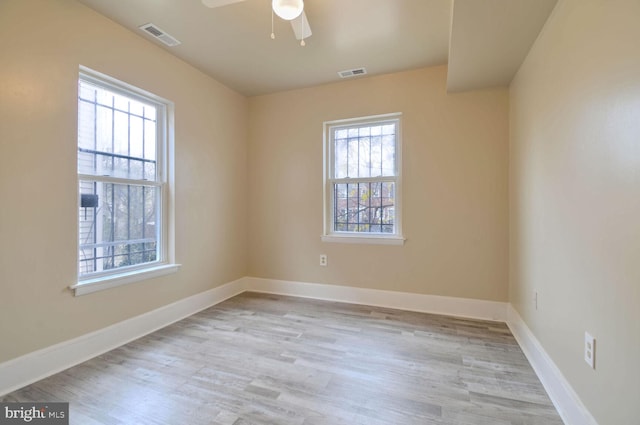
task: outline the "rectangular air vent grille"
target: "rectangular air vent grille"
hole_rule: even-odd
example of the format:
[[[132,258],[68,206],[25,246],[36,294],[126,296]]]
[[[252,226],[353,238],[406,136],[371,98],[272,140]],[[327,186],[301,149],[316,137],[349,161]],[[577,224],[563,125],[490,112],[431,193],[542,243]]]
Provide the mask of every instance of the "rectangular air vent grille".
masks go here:
[[[160,41],[164,44],[171,47],[181,44],[181,42],[164,31],[154,24],[149,23],[141,26],[139,28]]]
[[[358,69],[354,69],[337,72],[341,78],[347,78],[362,75],[367,74],[367,72],[365,68],[356,68]]]

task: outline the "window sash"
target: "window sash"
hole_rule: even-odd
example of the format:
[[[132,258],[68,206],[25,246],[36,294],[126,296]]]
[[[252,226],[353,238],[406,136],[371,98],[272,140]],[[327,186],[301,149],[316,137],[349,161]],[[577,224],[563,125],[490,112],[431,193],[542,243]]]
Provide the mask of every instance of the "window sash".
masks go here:
[[[132,181],[138,181],[143,182],[147,181],[166,182],[166,172],[165,159],[166,151],[165,147],[167,134],[166,120],[167,114],[167,104],[154,100],[155,96],[150,93],[139,94],[142,90],[129,86],[124,83],[113,81],[114,82],[107,81],[108,77],[100,78],[89,73],[80,71],[79,80],[98,89],[106,90],[118,95],[155,108],[156,109],[155,142],[155,179],[128,179]],[[93,178],[108,177],[126,179],[118,176],[107,176],[96,174],[81,173],[78,169],[78,175],[93,175]],[[118,157],[122,155],[112,152],[104,152],[104,154]],[[78,152],[81,150],[78,144]],[[103,155],[103,153],[98,153],[98,155]],[[140,159],[146,162],[146,159]]]
[[[372,183],[383,182],[396,182],[399,178],[396,176],[379,176],[381,177],[359,178],[335,178],[327,179],[327,182],[334,184],[344,184],[348,183],[350,184],[374,182]]]
[[[335,182],[331,184],[330,191],[332,212],[331,217],[331,232],[338,234],[353,234],[379,236],[377,235],[392,236],[396,234],[397,225],[395,213],[397,205],[396,196],[396,180],[392,178],[383,180],[376,179],[376,181],[368,180],[355,182],[350,179],[343,182]],[[363,201],[359,192],[355,196],[339,197],[337,191],[337,185],[346,185],[348,190],[349,186],[357,186],[359,190],[361,186],[368,187],[367,199]],[[383,184],[392,184],[393,190],[393,205],[384,204],[385,198]],[[371,185],[378,185],[379,193],[374,196],[371,192]],[[337,214],[341,204],[344,212],[342,221]],[[392,223],[386,222],[384,215],[393,214]],[[391,228],[391,232],[382,230]],[[352,207],[356,206],[355,211]]]
[[[380,120],[367,120],[348,125],[333,124],[329,126],[329,147],[328,179],[367,179],[397,177],[400,173],[399,166],[399,139],[400,127],[399,118],[394,119]],[[394,134],[394,157],[393,174],[372,176],[368,177],[350,177],[336,178],[336,132],[342,130],[346,131],[371,127],[385,126],[386,125],[394,125],[395,129]],[[354,137],[349,138],[353,139]]]
[[[101,208],[111,207],[111,214],[105,225],[103,214],[95,210],[91,212],[93,220],[89,222],[90,231],[86,237],[93,237],[94,243],[83,242],[79,238],[78,245],[79,258],[78,263],[80,280],[93,279],[132,270],[147,268],[163,263],[163,248],[164,244],[163,233],[163,214],[162,193],[165,185],[155,182],[140,182],[110,177],[103,177],[98,180],[91,178],[94,176],[87,176],[78,183],[101,183],[114,186],[110,189],[113,195],[118,185],[120,191],[127,187],[127,200],[128,208],[126,212],[127,231],[150,236],[146,237],[114,238],[118,231],[116,225],[118,214],[115,209],[116,207],[105,198],[101,196]],[[146,211],[145,193],[137,206],[140,214],[132,218],[131,214],[136,206],[130,204],[131,188],[138,188],[147,188],[154,191],[147,194],[154,198],[152,219],[154,223],[149,222],[145,223]],[[154,252],[154,259],[133,264],[114,266],[116,258],[129,261],[139,255],[139,254]],[[143,253],[135,247],[127,249],[126,253],[115,253],[116,247],[155,243],[155,249],[144,248]],[[113,226],[114,240],[105,240],[102,236],[98,239],[97,234],[102,234],[104,226]],[[82,272],[88,265],[87,261],[93,261],[95,268],[99,263],[101,269],[87,272]],[[130,220],[135,220],[141,217],[143,221],[140,227],[130,228]],[[79,229],[81,238],[83,234],[83,223],[86,229],[87,222],[79,218]],[[114,263],[106,269],[103,262],[110,263],[104,259],[111,259]],[[154,227],[154,233],[147,233],[147,224]],[[86,208],[79,206],[80,214],[86,216]],[[100,252],[106,248],[114,249],[109,253]],[[93,251],[93,256],[87,258],[85,253]],[[98,194],[103,195],[105,190],[103,186]]]
[[[147,180],[130,179],[110,176],[100,176],[89,174],[78,174],[78,180],[81,181],[83,180],[117,184],[128,185],[136,185],[150,187],[160,187],[164,186],[164,182],[159,181]]]

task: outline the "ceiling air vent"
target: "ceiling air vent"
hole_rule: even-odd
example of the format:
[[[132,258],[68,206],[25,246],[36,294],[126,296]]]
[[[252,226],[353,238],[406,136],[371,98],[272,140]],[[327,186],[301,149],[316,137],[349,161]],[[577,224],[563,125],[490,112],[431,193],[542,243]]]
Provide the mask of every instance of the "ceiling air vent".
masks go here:
[[[346,78],[358,76],[367,74],[367,72],[365,68],[356,68],[358,69],[354,69],[337,72],[341,78]]]
[[[182,43],[164,31],[154,24],[150,23],[139,26],[139,28],[152,36],[160,41],[164,44],[171,47],[181,44]]]

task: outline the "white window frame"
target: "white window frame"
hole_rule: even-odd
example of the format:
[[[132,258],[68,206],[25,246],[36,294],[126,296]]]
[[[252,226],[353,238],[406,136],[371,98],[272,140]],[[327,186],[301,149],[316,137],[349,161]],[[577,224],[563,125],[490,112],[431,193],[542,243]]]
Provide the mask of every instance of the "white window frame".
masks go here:
[[[172,102],[153,94],[86,67],[80,66],[78,81],[82,81],[124,96],[147,104],[152,103],[157,109],[156,117],[157,129],[156,164],[157,180],[148,182],[148,187],[159,187],[158,212],[160,224],[158,234],[158,259],[152,262],[91,273],[80,276],[79,265],[80,258],[76,257],[76,268],[78,275],[76,282],[70,286],[77,296],[156,277],[176,272],[181,265],[175,263],[175,253],[174,242],[175,238],[173,189],[174,183],[173,147],[174,133],[173,123],[174,107]],[[121,184],[140,184],[140,180],[82,174],[77,171],[77,193],[79,193],[80,181],[87,180]],[[79,238],[76,232],[77,253],[79,253]],[[80,209],[80,198],[78,194],[77,204]],[[79,222],[75,229],[79,233]],[[77,160],[73,165],[77,167]]]
[[[323,179],[323,234],[321,238],[322,242],[392,245],[403,245],[405,240],[402,230],[402,113],[391,113],[389,114],[377,115],[357,118],[337,120],[324,122],[323,127],[324,152],[323,157],[324,166]],[[395,169],[395,176],[360,178],[335,178],[334,170],[335,164],[335,146],[334,135],[336,129],[374,125],[379,125],[392,122],[396,124]],[[395,185],[395,214],[394,233],[338,232],[333,230],[334,216],[334,186],[335,182],[346,183],[376,182],[377,181],[393,181]]]

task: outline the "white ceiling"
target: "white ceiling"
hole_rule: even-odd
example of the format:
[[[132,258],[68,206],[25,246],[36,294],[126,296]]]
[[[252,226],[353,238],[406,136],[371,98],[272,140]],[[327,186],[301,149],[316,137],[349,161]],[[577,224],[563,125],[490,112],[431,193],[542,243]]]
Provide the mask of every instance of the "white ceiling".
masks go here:
[[[454,91],[508,84],[557,0],[456,0],[452,9],[452,0],[305,0],[305,11],[313,32],[303,48],[299,45],[288,22],[274,18],[276,39],[271,39],[271,0],[250,0],[214,9],[207,8],[198,0],[78,0],[86,5],[157,44],[228,86],[248,96],[257,95],[339,81],[338,71],[365,66],[369,75],[380,74],[449,63],[449,89]],[[137,26],[152,22],[183,43],[178,46],[168,48],[140,31]],[[487,51],[485,62],[479,59],[483,57],[483,48]],[[504,40],[521,40],[517,43],[505,43]],[[477,78],[479,69],[484,78]]]

